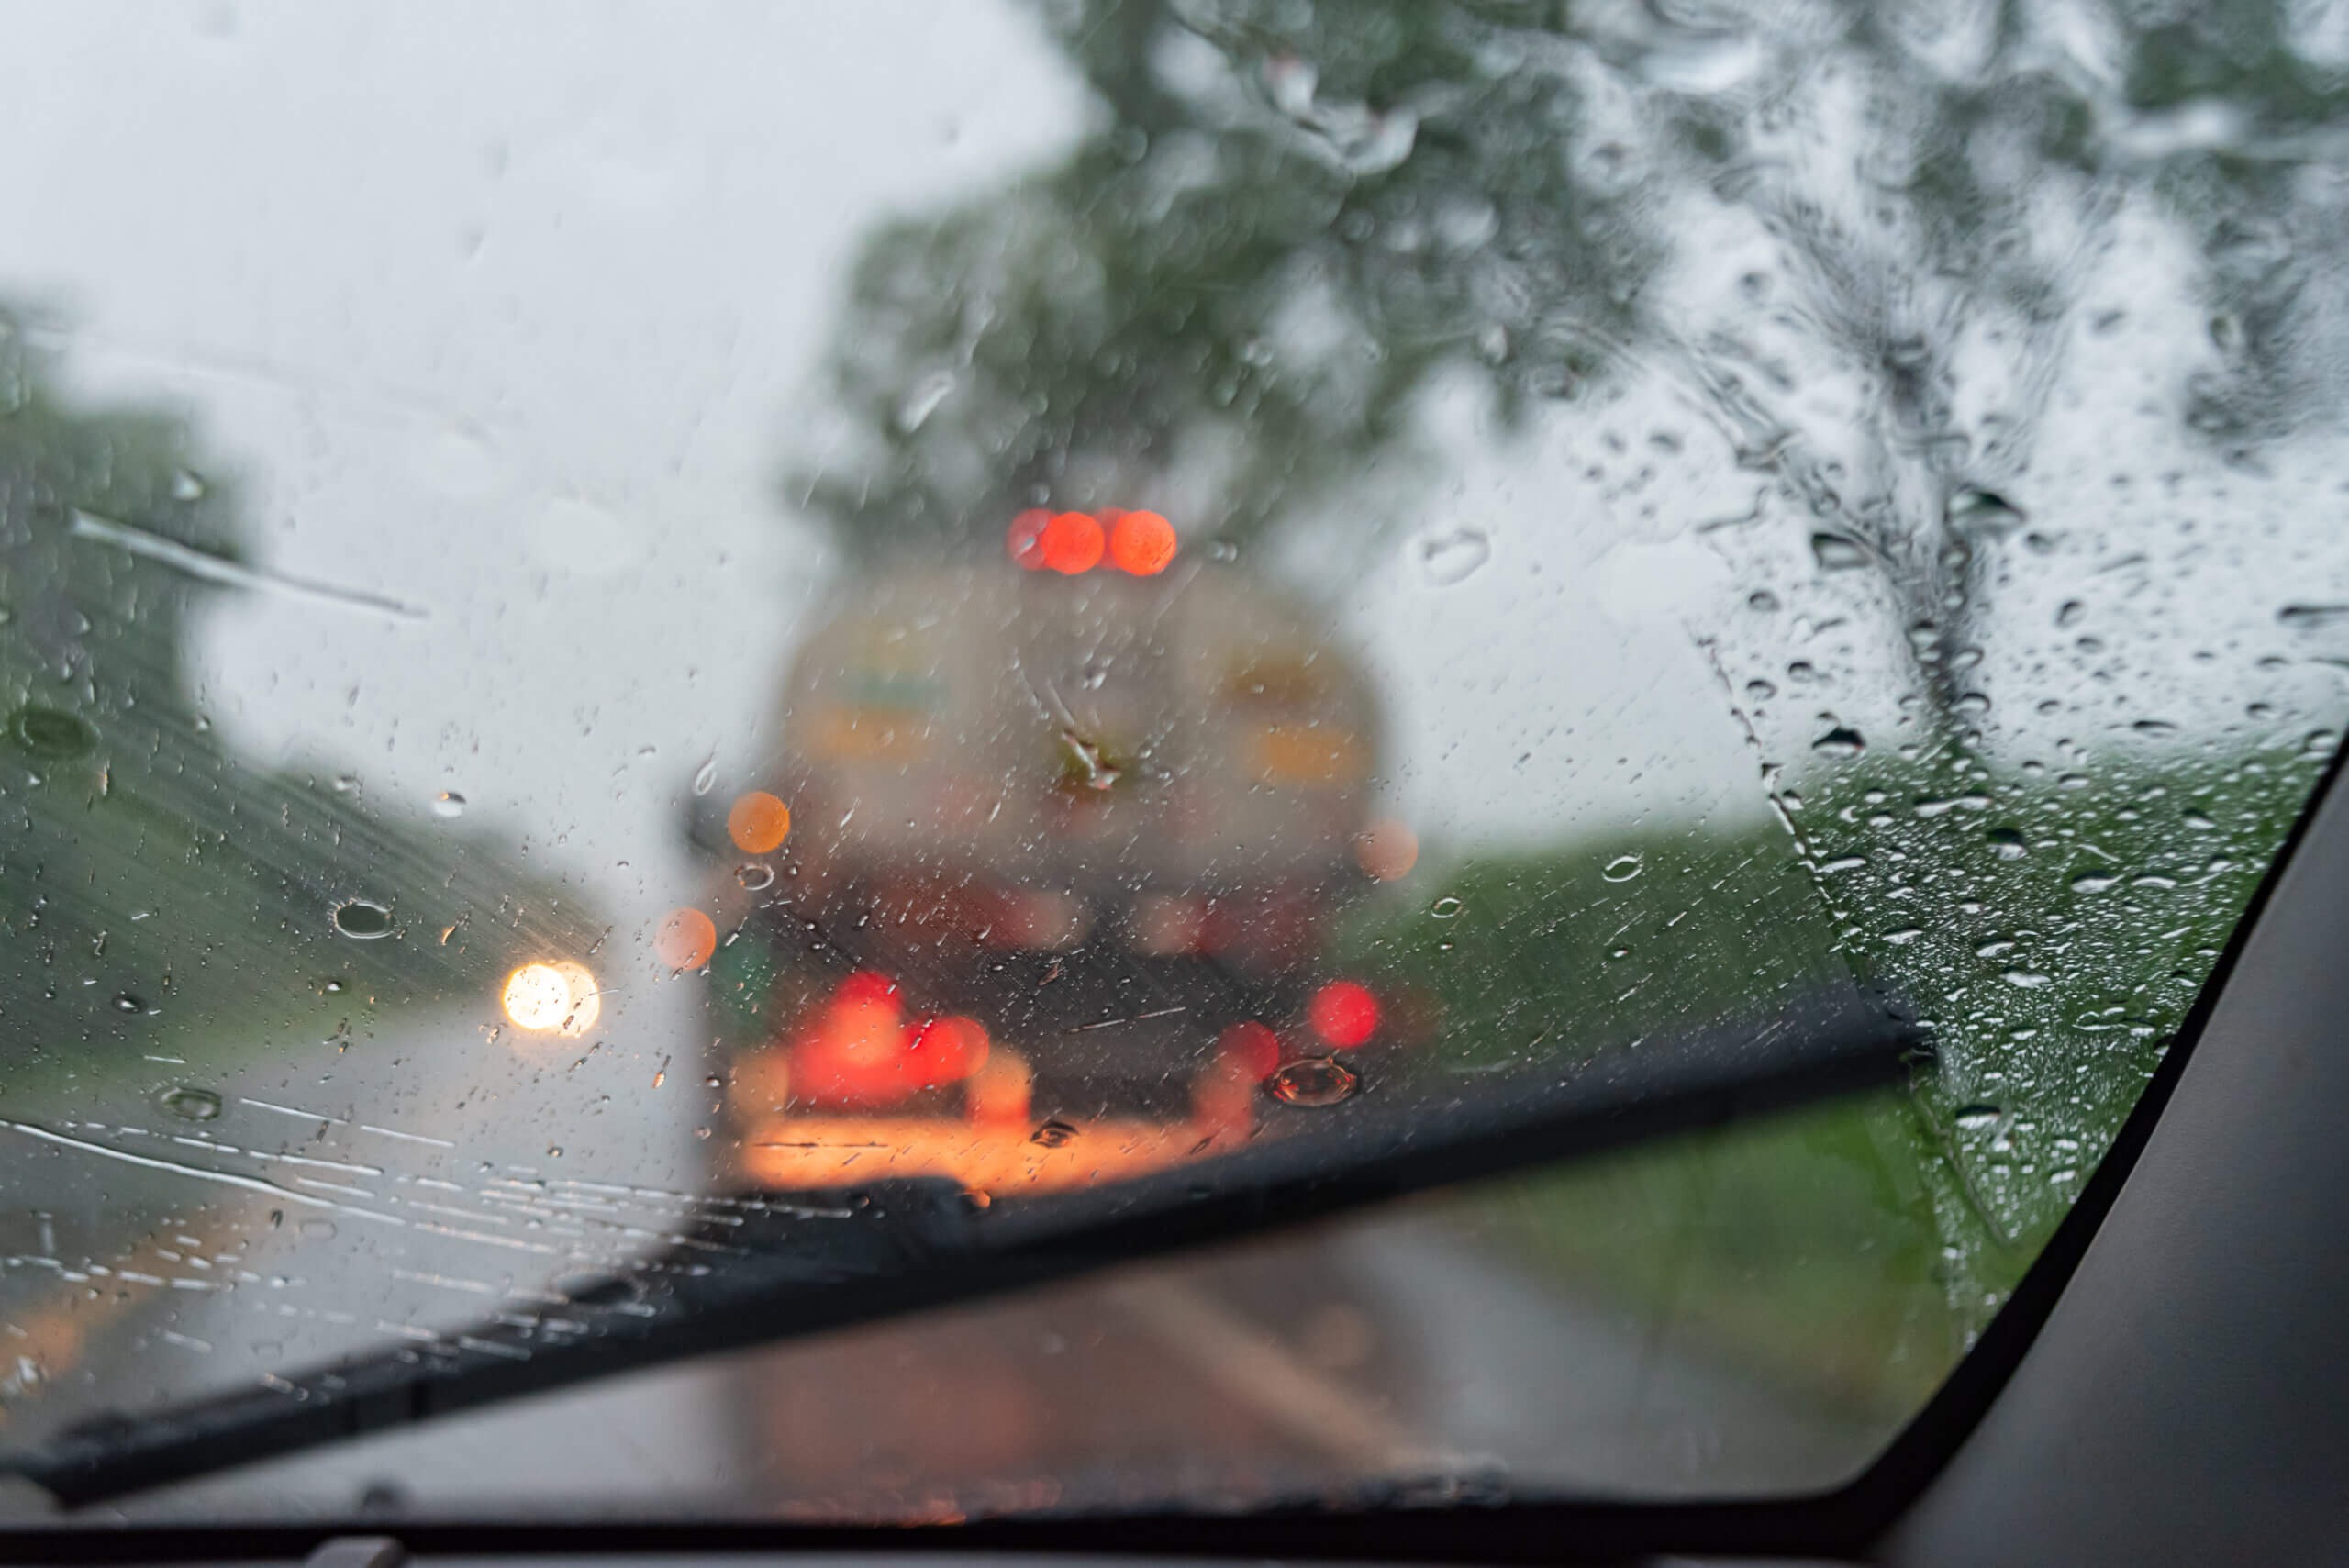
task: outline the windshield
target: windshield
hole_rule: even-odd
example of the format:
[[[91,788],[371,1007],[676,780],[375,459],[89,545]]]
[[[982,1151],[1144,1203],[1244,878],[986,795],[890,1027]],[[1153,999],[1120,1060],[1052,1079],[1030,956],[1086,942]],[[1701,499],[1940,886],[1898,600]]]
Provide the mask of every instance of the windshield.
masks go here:
[[[1147,1206],[1272,1168],[1343,1175],[1423,1125],[1459,1140],[1723,1039],[1797,1040],[1797,1020],[1865,995],[1908,1051],[1891,1084],[1161,1263],[1090,1251],[1065,1284],[869,1325],[775,1311],[796,1339],[111,1503],[139,1518],[609,1510],[893,1519],[1308,1499],[1753,1496],[1832,1485],[1864,1468],[1960,1360],[2072,1203],[2152,1073],[2340,740],[2349,655],[2343,136],[2349,16],[2339,5],[1732,5],[1094,0],[829,6],[197,4],[8,9],[0,157],[0,1453],[106,1452],[185,1405],[237,1395],[331,1409],[359,1361],[449,1380],[689,1318],[716,1292],[955,1279],[956,1259],[1108,1194]]]

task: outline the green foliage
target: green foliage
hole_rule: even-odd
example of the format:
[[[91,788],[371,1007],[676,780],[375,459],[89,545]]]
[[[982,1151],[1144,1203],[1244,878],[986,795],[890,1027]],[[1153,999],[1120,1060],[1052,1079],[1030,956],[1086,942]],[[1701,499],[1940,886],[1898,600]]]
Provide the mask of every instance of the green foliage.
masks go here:
[[[1442,1022],[1438,1048],[1449,1068],[1486,1068],[1514,1062],[1566,1060],[1668,1030],[1753,1017],[1778,998],[1840,978],[1834,932],[1781,830],[1771,825],[1727,833],[1699,825],[1684,831],[1611,835],[1593,842],[1475,860],[1411,880],[1408,898],[1385,899],[1356,915],[1339,941],[1341,962],[1406,993],[1434,998]]]
[[[191,610],[219,589],[76,528],[76,517],[96,517],[228,562],[240,559],[244,543],[233,491],[208,474],[184,421],[160,411],[77,409],[53,391],[10,317],[0,317],[0,1058],[19,1087],[28,1068],[105,1079],[137,1073],[160,1042],[220,1039],[247,1049],[276,1029],[315,1029],[321,1039],[376,1009],[449,996],[484,997],[511,950],[585,920],[487,842],[384,820],[316,774],[258,773],[228,752],[202,715],[186,664]],[[334,909],[351,898],[388,906],[395,924],[386,939],[358,942],[335,931]]]
[[[1365,910],[1344,941],[1349,962],[1403,993],[1426,992],[1445,1020],[1434,1073],[1576,1061],[1597,1049],[1761,1008],[1841,965],[1916,1008],[1939,1039],[1944,1065],[1904,1096],[1818,1110],[1518,1184],[1494,1201],[1526,1246],[1657,1318],[1681,1321],[1749,1362],[1897,1413],[1930,1390],[2045,1243],[2142,1092],[2319,777],[2325,749],[2294,745],[2104,759],[2074,773],[1998,773],[1958,753],[1859,758],[1805,778],[1798,840],[1780,828],[1657,832],[1469,861],[1418,878],[1412,898]]]
[[[1507,420],[1534,394],[1573,395],[1635,317],[1637,285],[1657,259],[1628,218],[1633,195],[1593,188],[1558,150],[1577,113],[1578,89],[1563,73],[1520,69],[1522,39],[1494,17],[1520,8],[1403,4],[1319,8],[1234,6],[1217,10],[1094,1],[1051,12],[1052,25],[1105,108],[1104,123],[1061,163],[932,218],[894,224],[870,239],[854,269],[831,382],[849,427],[835,447],[802,456],[798,485],[853,551],[993,544],[1012,511],[1037,503],[1162,505],[1174,480],[1211,486],[1183,520],[1190,528],[1240,539],[1408,450],[1411,398],[1446,367],[1477,367],[1494,382]]]

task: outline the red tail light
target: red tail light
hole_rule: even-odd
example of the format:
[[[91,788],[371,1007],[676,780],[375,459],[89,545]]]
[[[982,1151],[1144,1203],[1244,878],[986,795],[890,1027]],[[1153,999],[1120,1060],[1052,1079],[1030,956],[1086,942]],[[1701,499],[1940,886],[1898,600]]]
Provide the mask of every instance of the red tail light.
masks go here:
[[[1308,1007],[1308,1021],[1317,1036],[1330,1046],[1343,1049],[1361,1046],[1376,1031],[1380,1015],[1379,1003],[1368,988],[1352,981],[1340,980],[1327,984],[1315,993]]]
[[[961,1016],[904,1019],[898,986],[885,975],[865,970],[844,979],[796,1042],[792,1054],[790,1081],[794,1096],[819,1103],[872,1106],[893,1104],[920,1091],[960,1082],[979,1072],[987,1062],[990,1043],[983,1025]]]

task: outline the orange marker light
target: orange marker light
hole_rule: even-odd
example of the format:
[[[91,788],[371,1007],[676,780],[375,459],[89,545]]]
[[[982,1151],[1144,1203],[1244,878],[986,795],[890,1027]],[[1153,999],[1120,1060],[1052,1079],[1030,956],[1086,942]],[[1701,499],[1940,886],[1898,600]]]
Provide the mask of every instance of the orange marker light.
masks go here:
[[[1054,515],[1044,527],[1039,540],[1043,565],[1063,574],[1075,575],[1090,570],[1101,561],[1106,544],[1101,525],[1092,517],[1083,513],[1066,512]]]
[[[1416,834],[1403,822],[1390,817],[1375,820],[1354,839],[1353,847],[1357,862],[1367,875],[1378,882],[1397,882],[1410,873],[1419,859],[1419,848]]]
[[[1116,517],[1109,535],[1108,552],[1115,565],[1132,575],[1148,576],[1162,573],[1172,562],[1177,550],[1176,533],[1167,519],[1152,511],[1126,512]]]
[[[1376,999],[1367,988],[1352,981],[1334,981],[1319,988],[1308,1004],[1308,1020],[1316,1034],[1334,1048],[1352,1048],[1367,1041],[1377,1027],[1380,1010]]]
[[[662,924],[655,937],[655,953],[663,964],[674,971],[699,970],[707,964],[716,951],[717,934],[715,924],[709,916],[696,908],[684,907],[672,911]]]
[[[735,800],[728,815],[728,831],[734,844],[746,853],[766,854],[780,847],[789,833],[791,817],[788,807],[779,797],[763,791],[751,791]]]
[[[1051,513],[1040,508],[1030,508],[1020,511],[1014,517],[1008,531],[1007,547],[1010,558],[1025,570],[1039,570],[1046,564],[1042,546],[1042,537],[1051,520]]]

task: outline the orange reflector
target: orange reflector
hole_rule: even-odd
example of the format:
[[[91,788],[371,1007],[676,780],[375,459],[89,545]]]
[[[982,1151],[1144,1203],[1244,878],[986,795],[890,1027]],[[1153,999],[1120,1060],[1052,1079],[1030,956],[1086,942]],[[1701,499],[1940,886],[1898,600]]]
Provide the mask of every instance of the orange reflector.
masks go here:
[[[1100,562],[1106,546],[1100,523],[1086,513],[1064,512],[1053,516],[1044,526],[1038,540],[1043,564],[1054,572],[1074,576],[1090,570]]]
[[[1371,991],[1357,983],[1341,980],[1325,984],[1315,994],[1308,1006],[1308,1021],[1318,1036],[1333,1047],[1347,1048],[1358,1046],[1368,1040],[1376,1029],[1379,1018],[1379,1005]]]
[[[655,952],[662,964],[674,971],[699,970],[707,964],[716,951],[717,934],[715,924],[709,916],[696,908],[682,907],[669,913],[655,936]]]
[[[728,815],[728,831],[736,847],[747,853],[764,854],[779,848],[788,835],[792,821],[788,806],[778,797],[764,791],[751,791],[735,800]]]
[[[1152,511],[1127,512],[1117,516],[1108,539],[1108,553],[1116,567],[1137,576],[1156,575],[1171,563],[1178,549],[1175,532],[1166,518]]]
[[[1376,819],[1354,839],[1353,848],[1357,862],[1367,875],[1378,882],[1396,882],[1408,875],[1416,864],[1419,851],[1418,838],[1407,825],[1392,817]]]

